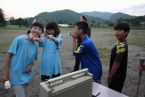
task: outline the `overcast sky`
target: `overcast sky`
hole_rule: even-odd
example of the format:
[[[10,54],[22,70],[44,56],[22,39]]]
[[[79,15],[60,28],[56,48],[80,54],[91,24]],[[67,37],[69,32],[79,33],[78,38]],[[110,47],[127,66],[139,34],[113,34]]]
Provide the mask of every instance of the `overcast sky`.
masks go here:
[[[129,14],[138,16],[141,15],[145,15],[145,0],[0,0],[0,8],[2,8],[7,17],[9,17],[14,16],[15,18],[22,17],[22,18],[27,17],[32,17],[40,13],[41,12],[50,12],[58,10],[69,9],[78,12],[98,11],[105,12],[118,12],[120,11]]]

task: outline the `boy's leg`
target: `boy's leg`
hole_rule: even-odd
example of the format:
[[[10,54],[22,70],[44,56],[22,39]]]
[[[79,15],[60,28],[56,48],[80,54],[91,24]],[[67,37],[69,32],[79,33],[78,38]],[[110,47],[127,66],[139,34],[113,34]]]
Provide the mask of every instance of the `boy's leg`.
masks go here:
[[[49,77],[51,76],[42,75],[41,76],[41,81],[45,81],[51,78]]]
[[[16,96],[17,97],[29,97],[29,91],[28,93],[29,90],[28,89],[29,85],[27,84],[23,85],[21,85],[13,86]]]
[[[26,97],[29,97],[29,84],[25,84],[24,87]]]
[[[80,64],[80,59],[76,57],[75,58],[75,64],[73,72],[74,71],[75,71],[79,70]]]
[[[112,82],[107,86],[110,88],[121,93],[124,83],[124,82],[119,83],[121,82]]]
[[[52,75],[52,79],[53,78],[60,76],[60,73],[56,74],[58,75]]]

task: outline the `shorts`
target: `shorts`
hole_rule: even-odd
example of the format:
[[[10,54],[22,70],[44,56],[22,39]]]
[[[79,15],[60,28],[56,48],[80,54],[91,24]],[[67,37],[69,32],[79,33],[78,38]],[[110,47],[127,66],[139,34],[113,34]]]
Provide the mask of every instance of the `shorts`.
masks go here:
[[[19,85],[13,86],[14,92],[15,90],[16,97],[29,97],[29,84],[25,84],[23,85]]]

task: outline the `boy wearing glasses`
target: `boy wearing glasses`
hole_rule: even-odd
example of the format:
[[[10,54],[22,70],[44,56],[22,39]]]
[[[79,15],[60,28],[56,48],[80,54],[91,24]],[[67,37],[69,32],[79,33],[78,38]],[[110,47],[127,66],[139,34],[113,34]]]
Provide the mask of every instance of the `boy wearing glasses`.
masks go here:
[[[25,35],[17,36],[12,43],[8,51],[5,63],[5,78],[4,76],[5,81],[6,81],[10,80],[10,84],[11,84],[15,91],[16,97],[29,97],[29,90],[28,88],[32,78],[32,72],[31,70],[35,59],[36,60],[37,60],[37,56],[38,50],[37,52],[37,47],[33,39],[33,38],[38,37],[39,37],[41,32],[43,31],[43,26],[39,23],[35,22],[37,23],[32,24],[31,28],[28,35]]]

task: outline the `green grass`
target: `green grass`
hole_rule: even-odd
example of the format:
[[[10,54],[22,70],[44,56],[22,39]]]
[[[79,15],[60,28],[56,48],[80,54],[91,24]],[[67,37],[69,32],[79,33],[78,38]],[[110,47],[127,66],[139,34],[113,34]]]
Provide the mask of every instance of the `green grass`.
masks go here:
[[[110,50],[106,48],[98,48],[98,49],[101,53],[100,54],[100,58],[103,59],[108,58],[108,57],[110,54]]]
[[[0,29],[0,52],[6,52],[8,49],[11,43],[15,37],[21,34],[25,34],[27,30],[16,30],[4,29]]]
[[[91,38],[93,39],[95,44],[102,54],[102,58],[108,57],[110,49],[108,49],[107,45],[111,46],[110,47],[111,49],[111,47],[115,41],[115,36],[113,34],[113,29],[111,28],[92,28],[92,33]],[[14,29],[10,29],[2,28],[4,29],[0,29],[0,52],[7,51],[7,50],[9,47],[15,36],[17,36],[21,34],[25,34],[27,32],[28,28],[22,29],[12,28]],[[131,30],[128,37],[128,44],[130,45],[134,45],[139,46],[145,48],[145,30]],[[71,51],[71,37],[68,37],[69,38],[65,38],[63,42],[66,42],[64,43],[63,44],[62,49],[68,50]],[[74,30],[74,28],[60,28],[61,31],[63,35],[67,35],[68,36],[69,34],[69,32],[73,32]],[[65,34],[66,33],[68,34]]]
[[[139,46],[144,48],[145,50],[145,30],[133,30],[129,33],[128,40],[128,44],[133,45]]]
[[[105,32],[105,33],[109,32],[113,32],[113,28],[91,28],[91,31],[94,32]]]

